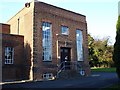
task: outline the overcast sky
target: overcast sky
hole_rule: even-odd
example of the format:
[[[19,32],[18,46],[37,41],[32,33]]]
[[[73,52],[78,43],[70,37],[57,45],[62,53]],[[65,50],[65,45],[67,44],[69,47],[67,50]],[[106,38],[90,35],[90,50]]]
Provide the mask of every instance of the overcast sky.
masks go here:
[[[73,11],[81,14],[86,15],[86,17],[88,25],[88,33],[90,33],[93,37],[98,38],[110,37],[110,41],[113,45],[115,41],[116,31],[116,24],[118,16],[118,4],[119,0],[39,0],[42,1],[59,7]],[[6,23],[7,21],[8,20],[20,10],[23,8],[25,3],[31,1],[33,0],[31,0],[0,0],[0,23]]]

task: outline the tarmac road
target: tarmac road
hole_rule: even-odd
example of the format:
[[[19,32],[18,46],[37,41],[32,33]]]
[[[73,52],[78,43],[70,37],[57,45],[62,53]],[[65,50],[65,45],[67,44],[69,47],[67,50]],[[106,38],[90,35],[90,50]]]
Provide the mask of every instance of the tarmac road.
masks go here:
[[[112,85],[113,84],[120,82],[120,81],[117,77],[117,74],[115,73],[98,72],[95,72],[90,75],[91,76],[85,77],[81,77],[73,79],[61,80],[44,81],[25,82],[21,83],[8,84],[4,84],[2,85],[3,89],[3,90],[8,88],[11,89],[9,88],[14,89],[27,89],[31,90],[44,88],[48,89],[47,88],[51,89],[49,88],[83,88],[81,89],[86,88],[86,89],[89,88],[98,88],[96,89],[108,87]]]

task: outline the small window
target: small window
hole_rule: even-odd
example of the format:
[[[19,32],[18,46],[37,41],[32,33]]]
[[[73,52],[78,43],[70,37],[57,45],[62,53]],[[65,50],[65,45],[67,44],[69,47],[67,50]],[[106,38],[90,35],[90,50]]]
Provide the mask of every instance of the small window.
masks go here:
[[[14,48],[10,47],[5,47],[5,64],[13,64],[14,54]]]
[[[65,49],[65,53],[68,53],[68,49]]]
[[[70,34],[69,33],[69,30],[67,26],[62,26],[61,29],[61,34],[66,35]]]

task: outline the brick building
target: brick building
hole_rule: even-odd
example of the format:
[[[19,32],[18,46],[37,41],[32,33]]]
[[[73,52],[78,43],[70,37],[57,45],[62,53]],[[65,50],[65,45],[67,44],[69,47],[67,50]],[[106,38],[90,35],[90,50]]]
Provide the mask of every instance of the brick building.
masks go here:
[[[78,63],[84,72],[85,70],[85,75],[89,75],[90,73],[90,68],[88,62],[88,50],[87,43],[88,45],[87,38],[87,27],[86,16],[67,10],[48,4],[38,1],[33,1],[29,3],[26,3],[24,8],[21,10],[7,22],[11,27],[11,34],[22,35],[24,36],[24,46],[28,46],[30,48],[26,48],[25,56],[27,61],[24,67],[28,67],[29,77],[29,79],[34,80],[38,80],[42,78],[48,78],[52,76],[56,76],[58,73],[62,72],[63,68],[65,71],[66,69],[70,71],[72,69],[73,65],[77,67]]]
[[[16,35],[10,34],[10,25],[6,24],[0,24],[0,35],[3,37],[1,38],[2,44],[2,48],[1,52],[2,51],[0,55],[2,55],[2,81],[16,80],[20,80],[23,79],[24,75],[23,77],[23,73],[22,70],[26,68],[23,66],[24,58],[23,60],[24,54],[23,55],[24,49],[24,36],[18,35]]]

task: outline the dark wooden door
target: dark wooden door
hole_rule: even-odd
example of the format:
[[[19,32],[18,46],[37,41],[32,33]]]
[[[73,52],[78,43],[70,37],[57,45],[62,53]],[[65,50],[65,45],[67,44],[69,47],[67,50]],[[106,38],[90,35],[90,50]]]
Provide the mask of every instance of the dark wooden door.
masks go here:
[[[70,69],[70,65],[71,57],[70,51],[71,49],[70,48],[62,47],[61,48],[61,63],[62,63],[64,64],[60,66],[62,67],[65,66],[65,69]]]

